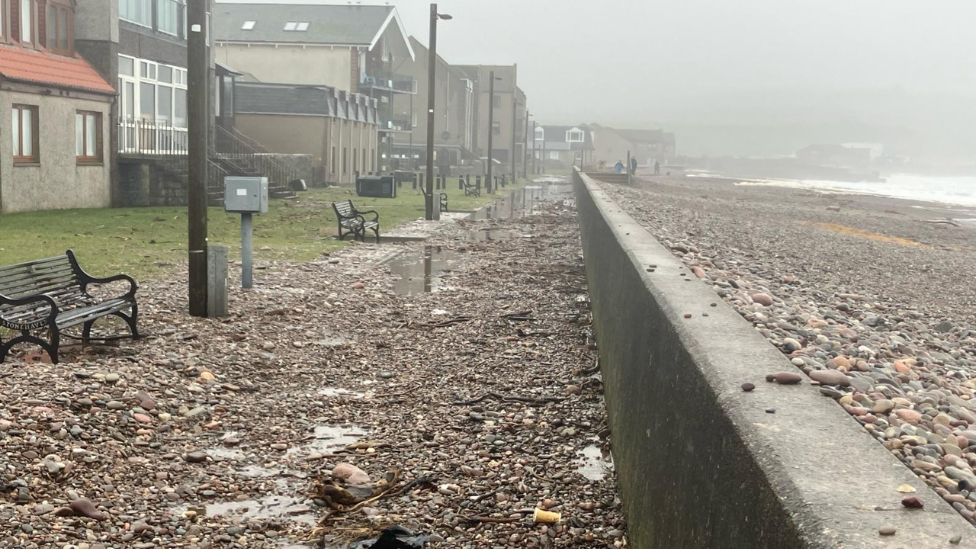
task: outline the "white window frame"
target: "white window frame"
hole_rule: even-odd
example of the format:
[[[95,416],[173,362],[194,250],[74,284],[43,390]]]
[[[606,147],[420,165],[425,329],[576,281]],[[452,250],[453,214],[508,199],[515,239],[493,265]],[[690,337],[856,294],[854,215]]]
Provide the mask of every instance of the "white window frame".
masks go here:
[[[298,22],[295,30],[299,32],[305,32],[308,30],[310,23],[308,22]]]
[[[20,2],[20,41],[32,44],[36,43],[34,19],[35,17],[35,4],[34,0],[14,0]],[[26,10],[28,17],[23,17]]]
[[[291,32],[296,31],[298,23],[299,22],[289,21],[287,22],[286,22],[283,28],[283,31],[286,31]]]
[[[573,129],[566,132],[566,142],[571,143],[580,143],[584,142],[585,138],[585,133],[581,130],[577,129]],[[578,135],[578,140],[573,138]]]
[[[244,30],[249,31],[254,29],[256,25],[256,21],[250,20],[244,22],[240,30]]]
[[[559,160],[559,151],[549,151],[549,160]]]
[[[177,0],[155,0],[156,6],[156,26],[158,31],[173,36],[178,36],[180,23],[179,19],[179,10],[180,2]],[[161,19],[160,15],[162,12],[161,6],[165,3],[171,3],[175,9],[174,18],[172,22],[174,27],[172,31],[162,29],[159,24]]]
[[[544,141],[545,137],[545,131],[543,127],[540,126],[535,128],[535,141]]]
[[[134,127],[138,120],[142,124],[152,124],[174,128],[173,132],[179,133],[187,131],[185,126],[176,126],[177,90],[187,91],[187,69],[179,66],[164,65],[172,70],[172,82],[159,82],[157,78],[160,64],[156,62],[119,54],[120,58],[131,59],[135,68],[133,76],[119,74],[118,78],[120,83],[119,120],[121,124]],[[154,116],[152,120],[143,120],[141,110],[141,84],[148,84],[153,86],[155,95]],[[169,122],[165,122],[159,115],[160,111],[160,85],[171,93],[170,104]],[[129,145],[121,144],[125,152],[136,152],[140,151],[137,141]],[[132,97],[125,97],[124,89],[126,83],[131,83],[133,87]],[[131,101],[133,116],[130,120],[126,113],[126,107]],[[148,76],[143,77],[141,72],[145,63]],[[125,142],[124,135],[119,138]],[[134,130],[132,135],[139,135]],[[122,128],[121,133],[128,131]]]
[[[135,0],[135,2],[141,2],[146,1],[148,5],[148,13],[149,21],[146,23],[130,19],[123,17],[121,7],[119,10],[119,19],[130,23],[148,28],[152,28],[152,14],[153,0]],[[130,0],[120,0],[122,2],[126,2]]]

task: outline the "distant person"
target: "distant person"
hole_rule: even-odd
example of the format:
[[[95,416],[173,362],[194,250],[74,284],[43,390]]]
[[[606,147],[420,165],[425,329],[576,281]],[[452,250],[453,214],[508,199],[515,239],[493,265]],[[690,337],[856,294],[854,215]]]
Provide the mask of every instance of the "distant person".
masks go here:
[[[660,165],[658,161],[656,160],[655,159],[654,168],[654,174],[656,175],[660,175]]]
[[[618,161],[614,166],[613,170],[617,173],[622,173],[625,169],[623,164],[622,161],[618,160]]]
[[[632,175],[636,175],[637,168],[638,164],[636,157],[632,157],[631,160],[630,164],[631,164],[630,168],[631,172]]]

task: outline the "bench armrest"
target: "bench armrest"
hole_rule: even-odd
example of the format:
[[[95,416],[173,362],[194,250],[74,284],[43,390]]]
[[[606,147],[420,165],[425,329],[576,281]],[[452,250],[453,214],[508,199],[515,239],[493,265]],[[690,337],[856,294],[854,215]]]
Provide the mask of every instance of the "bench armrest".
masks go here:
[[[374,210],[362,211],[358,211],[357,209],[357,214],[361,217],[365,215],[366,214],[373,214],[373,219],[370,221],[378,222],[379,218],[379,213]]]
[[[81,290],[87,293],[87,287],[91,284],[105,284],[118,281],[128,281],[130,288],[122,297],[127,298],[134,298],[136,292],[138,288],[137,284],[133,278],[128,275],[122,274],[104,278],[98,278],[86,276],[81,283]]]
[[[37,295],[20,298],[11,298],[0,294],[0,305],[15,307],[23,305],[27,305],[33,303],[41,303],[47,305],[50,309],[50,313],[44,325],[54,323],[60,311],[54,299],[46,295]],[[19,324],[15,322],[14,324]]]

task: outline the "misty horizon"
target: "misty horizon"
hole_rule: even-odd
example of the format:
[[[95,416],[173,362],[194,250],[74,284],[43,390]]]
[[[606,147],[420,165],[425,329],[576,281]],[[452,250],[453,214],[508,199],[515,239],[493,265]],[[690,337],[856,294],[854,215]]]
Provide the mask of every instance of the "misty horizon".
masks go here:
[[[438,53],[451,64],[519,64],[519,86],[527,92],[530,111],[539,123],[560,124],[598,123],[614,127],[661,128],[677,131],[682,154],[789,154],[796,142],[878,140],[896,152],[947,161],[976,161],[967,139],[976,127],[976,116],[967,112],[970,99],[976,95],[976,71],[969,69],[968,53],[976,49],[976,39],[966,26],[976,18],[976,3],[953,0],[939,3],[938,9],[906,0],[820,3],[786,0],[775,5],[759,0],[744,0],[733,3],[699,0],[678,3],[636,0],[610,0],[597,6],[585,0],[497,0],[490,2],[443,0],[438,9],[454,18],[439,25]],[[429,2],[420,0],[365,1],[361,4],[395,5],[408,33],[427,45]],[[772,141],[771,145],[750,146],[697,134],[700,127],[742,129],[747,141]],[[349,4],[354,2],[307,0],[267,0],[255,3],[310,3]],[[781,136],[792,128],[797,131],[784,143]]]

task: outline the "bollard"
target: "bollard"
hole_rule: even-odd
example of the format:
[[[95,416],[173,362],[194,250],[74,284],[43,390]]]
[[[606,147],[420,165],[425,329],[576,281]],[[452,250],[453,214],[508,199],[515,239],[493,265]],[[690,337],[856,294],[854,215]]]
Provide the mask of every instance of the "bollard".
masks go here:
[[[228,273],[228,246],[208,245],[207,250],[208,271],[207,306],[208,318],[228,317],[227,281]]]
[[[460,190],[464,190],[464,178],[463,176],[459,176],[458,181],[458,189]]]
[[[501,184],[502,188],[505,188],[507,185],[507,176],[503,175],[501,180]]]
[[[418,174],[413,172],[412,177],[412,186],[413,190],[417,190],[418,186]]]
[[[476,175],[476,181],[475,185],[476,189],[480,190],[482,186],[482,176],[478,175],[477,177]]]

